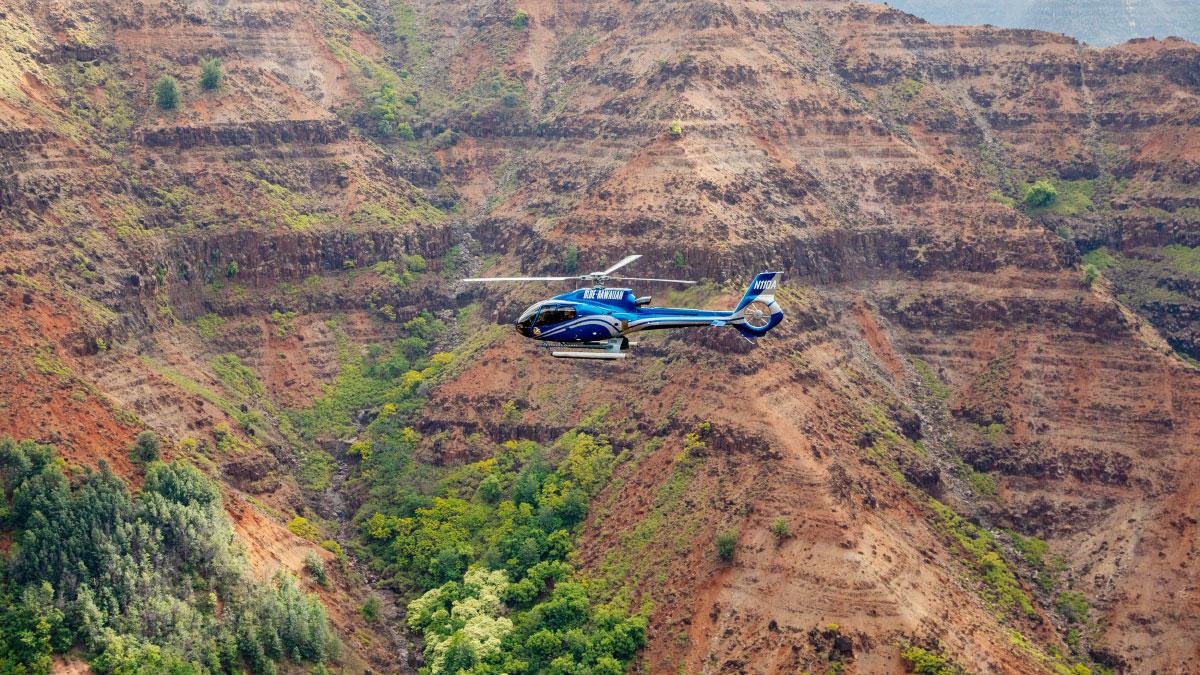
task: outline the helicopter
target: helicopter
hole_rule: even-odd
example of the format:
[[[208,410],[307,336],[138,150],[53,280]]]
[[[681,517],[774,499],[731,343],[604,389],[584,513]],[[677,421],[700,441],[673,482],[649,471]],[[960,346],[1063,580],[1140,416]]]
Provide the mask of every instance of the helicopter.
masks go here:
[[[592,287],[577,290],[535,303],[520,314],[515,323],[517,333],[540,342],[557,358],[604,359],[625,359],[628,350],[639,343],[628,340],[628,335],[641,331],[697,326],[731,326],[753,345],[753,338],[763,336],[782,321],[784,314],[773,296],[783,276],[779,271],[757,274],[736,307],[729,312],[674,308],[649,307],[651,296],[636,297],[630,288],[606,288],[609,281],[635,281],[696,284],[686,280],[624,277],[611,276],[616,271],[643,256],[635,254],[627,256],[606,270],[578,276],[544,277],[495,277],[462,279],[471,283],[561,281],[591,282]]]

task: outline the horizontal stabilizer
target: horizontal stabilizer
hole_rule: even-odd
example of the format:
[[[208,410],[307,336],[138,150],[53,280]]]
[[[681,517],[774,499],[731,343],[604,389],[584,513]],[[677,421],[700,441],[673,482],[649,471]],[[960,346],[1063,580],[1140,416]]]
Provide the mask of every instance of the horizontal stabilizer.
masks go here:
[[[607,352],[551,352],[552,356],[558,358],[600,359],[610,360],[617,359],[625,359],[628,354],[619,352],[615,353]]]

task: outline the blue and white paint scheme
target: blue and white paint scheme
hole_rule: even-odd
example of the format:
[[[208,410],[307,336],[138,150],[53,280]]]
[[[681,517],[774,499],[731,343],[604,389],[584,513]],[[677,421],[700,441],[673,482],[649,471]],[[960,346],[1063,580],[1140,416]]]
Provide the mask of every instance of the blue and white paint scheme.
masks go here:
[[[526,309],[515,322],[519,333],[532,339],[564,343],[601,341],[627,336],[640,331],[696,326],[731,326],[747,337],[763,336],[782,321],[784,314],[773,296],[783,274],[776,272],[758,274],[733,312],[640,306],[631,289],[622,288],[582,289],[540,302]]]
[[[653,281],[689,284],[696,282],[664,279],[644,279],[610,276],[611,272],[641,257],[633,254],[607,270],[582,276],[560,277],[511,277],[466,279],[471,282],[584,280],[594,282],[594,287],[570,292],[536,303],[525,310],[515,322],[516,329],[523,336],[559,347],[603,351],[598,353],[585,351],[552,352],[552,356],[570,358],[621,359],[628,348],[637,344],[627,337],[640,331],[699,326],[731,326],[748,340],[764,335],[781,322],[784,315],[774,296],[782,278],[782,272],[768,272],[757,275],[736,307],[731,311],[713,311],[678,308],[648,307],[651,297],[637,298],[629,288],[604,288],[605,282],[611,280]]]

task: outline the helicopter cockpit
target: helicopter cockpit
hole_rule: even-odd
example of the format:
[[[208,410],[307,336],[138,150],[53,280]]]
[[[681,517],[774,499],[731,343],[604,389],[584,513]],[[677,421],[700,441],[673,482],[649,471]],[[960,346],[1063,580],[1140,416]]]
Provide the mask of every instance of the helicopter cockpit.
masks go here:
[[[553,301],[547,301],[533,305],[523,312],[515,323],[517,331],[522,335],[529,337],[535,334],[533,329],[561,323],[576,318],[576,308],[569,304],[560,304]]]

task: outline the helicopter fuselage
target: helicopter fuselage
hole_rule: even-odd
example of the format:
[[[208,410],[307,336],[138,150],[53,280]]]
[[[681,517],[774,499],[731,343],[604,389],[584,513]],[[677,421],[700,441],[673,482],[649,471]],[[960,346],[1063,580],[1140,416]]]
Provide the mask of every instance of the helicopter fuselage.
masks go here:
[[[735,312],[712,311],[678,308],[646,307],[649,297],[640,302],[630,289],[612,288],[593,288],[578,290],[537,303],[524,311],[515,323],[518,332],[531,339],[564,343],[580,343],[601,341],[626,336],[640,331],[697,326],[719,325],[736,320]]]

